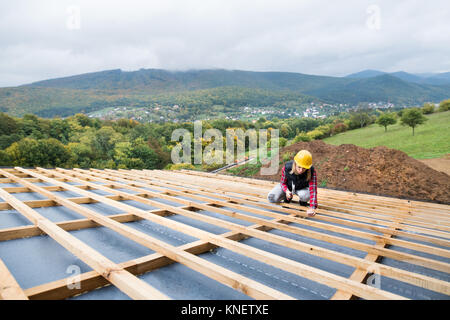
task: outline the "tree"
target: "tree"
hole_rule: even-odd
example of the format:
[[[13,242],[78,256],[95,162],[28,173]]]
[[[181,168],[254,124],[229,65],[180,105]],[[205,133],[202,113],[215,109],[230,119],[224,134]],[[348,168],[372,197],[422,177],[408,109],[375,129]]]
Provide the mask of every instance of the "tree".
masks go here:
[[[434,111],[435,107],[433,103],[424,103],[424,105],[422,107],[422,113],[425,114],[432,114]]]
[[[47,158],[46,149],[42,148],[42,144],[40,144],[37,140],[30,138],[25,138],[17,142],[15,142],[5,150],[11,160],[13,165],[24,166],[45,166],[47,163]]]
[[[11,160],[13,165],[26,166],[59,166],[65,164],[70,158],[70,153],[61,142],[53,138],[38,140],[30,138],[25,138],[17,142],[15,142],[5,150]]]
[[[440,102],[438,110],[440,111],[438,112],[442,112],[450,110],[450,99],[446,99],[448,100],[444,100]]]
[[[413,137],[414,135],[414,128],[419,125],[424,123],[424,122],[428,120],[422,113],[418,108],[411,108],[413,109],[405,110],[402,115],[401,120],[401,124],[403,125],[407,125],[411,127],[412,127]]]
[[[391,113],[387,113],[385,114],[381,114],[376,121],[377,124],[381,126],[384,126],[385,130],[386,133],[387,131],[387,126],[395,124],[397,121],[395,115]]]
[[[316,140],[324,138],[325,136],[324,132],[316,129],[313,130],[308,132],[307,135],[311,140]]]
[[[6,151],[0,150],[0,166],[11,166],[11,160],[9,155]]]
[[[25,114],[22,119],[18,122],[20,132],[18,133],[22,136],[25,137],[29,137],[35,139],[40,139],[44,138],[44,135],[42,129],[41,124],[39,120],[35,115],[31,114]]]
[[[147,142],[149,147],[156,153],[159,159],[159,161],[156,167],[156,168],[161,169],[170,162],[171,158],[170,157],[170,153],[168,150],[164,150],[161,146],[163,144],[153,137],[149,137]]]
[[[16,132],[18,128],[17,122],[11,117],[4,113],[0,113],[0,135],[11,135],[11,134]]]
[[[46,160],[46,165],[55,166],[63,166],[71,157],[70,153],[59,140],[52,138],[47,139],[38,141],[42,149],[46,150],[47,159]]]
[[[74,116],[74,117],[77,122],[83,127],[88,126],[92,127],[93,126],[93,122],[91,118],[90,118],[84,114],[80,113],[79,113]]]
[[[279,146],[280,148],[285,147],[288,141],[286,138],[280,137],[279,140]]]
[[[114,147],[117,142],[123,140],[121,134],[116,132],[112,127],[106,126],[96,131],[91,142],[91,146],[94,151],[98,156],[96,157],[104,160],[111,159],[114,153]]]
[[[287,124],[284,123],[281,125],[280,132],[281,137],[288,138],[290,135],[292,130],[290,126]]]
[[[319,139],[323,138],[328,137],[331,135],[332,126],[334,126],[331,124],[327,124],[329,125],[322,125],[313,130],[314,131],[319,131],[323,133],[323,134]]]
[[[148,145],[141,137],[132,142],[118,142],[115,147],[115,155],[114,157],[118,164],[126,167],[127,168],[144,169],[142,168],[151,169],[157,168],[160,164],[160,160],[158,156]]]
[[[297,134],[293,140],[293,143],[296,143],[302,141],[307,142],[311,141],[311,139],[307,134],[307,133],[302,131],[302,133],[301,131],[298,135]]]
[[[14,134],[8,135],[0,135],[0,150],[3,150],[10,146],[13,143],[21,140],[22,138],[21,136],[15,133]]]
[[[72,142],[67,145],[67,149],[68,149],[71,155],[71,162],[72,166],[79,166],[85,168],[91,167],[92,160],[96,158],[90,146],[83,143],[73,142]]]
[[[49,136],[58,140],[66,144],[69,139],[70,129],[70,127],[68,121],[60,119],[54,119],[50,122],[49,127]]]
[[[265,117],[260,117],[257,122],[260,124],[262,124],[267,121]]]
[[[358,127],[362,128],[365,126],[366,126],[371,123],[371,118],[368,113],[362,110],[358,110],[358,111],[351,114],[350,119],[350,126],[353,130],[354,129]]]
[[[348,130],[348,125],[342,122],[335,122],[331,130],[331,134],[334,134],[332,135],[339,133],[344,132]]]

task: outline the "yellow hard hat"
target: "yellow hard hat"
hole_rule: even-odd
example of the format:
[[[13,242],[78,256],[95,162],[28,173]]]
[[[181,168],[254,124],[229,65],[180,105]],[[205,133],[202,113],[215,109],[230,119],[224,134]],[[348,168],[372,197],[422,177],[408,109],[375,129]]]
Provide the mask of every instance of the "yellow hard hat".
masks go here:
[[[298,166],[308,169],[312,166],[312,156],[310,152],[306,150],[302,150],[298,152],[294,158],[294,160]]]

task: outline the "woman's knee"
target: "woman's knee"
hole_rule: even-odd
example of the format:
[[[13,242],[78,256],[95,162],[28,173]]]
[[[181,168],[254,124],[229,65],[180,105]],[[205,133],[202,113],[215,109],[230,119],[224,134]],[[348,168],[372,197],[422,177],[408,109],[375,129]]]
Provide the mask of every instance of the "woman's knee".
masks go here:
[[[272,203],[275,203],[276,201],[276,199],[275,194],[271,193],[269,193],[267,197],[267,200]]]
[[[297,193],[297,194],[299,197],[300,201],[305,202],[309,201],[310,200],[310,196],[309,189],[306,188],[306,189],[299,190]]]

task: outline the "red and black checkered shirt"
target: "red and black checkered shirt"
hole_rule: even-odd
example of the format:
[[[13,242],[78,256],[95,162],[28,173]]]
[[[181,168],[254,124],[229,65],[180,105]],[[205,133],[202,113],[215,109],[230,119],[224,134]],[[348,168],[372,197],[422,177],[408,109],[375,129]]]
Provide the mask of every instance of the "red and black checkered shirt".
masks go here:
[[[309,182],[310,202],[310,208],[317,208],[318,204],[317,197],[317,179],[316,170],[314,170],[310,181]],[[286,183],[287,181],[285,173],[285,166],[283,166],[281,174],[281,179],[280,183],[282,189],[285,193],[288,188]]]

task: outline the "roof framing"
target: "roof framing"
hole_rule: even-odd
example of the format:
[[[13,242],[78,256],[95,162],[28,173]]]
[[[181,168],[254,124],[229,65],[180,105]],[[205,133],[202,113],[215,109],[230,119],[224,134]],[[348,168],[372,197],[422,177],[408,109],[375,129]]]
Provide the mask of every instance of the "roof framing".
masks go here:
[[[168,297],[135,276],[174,263],[180,263],[210,278],[256,299],[292,299],[291,296],[197,256],[216,247],[221,247],[280,269],[336,289],[333,299],[350,299],[358,297],[368,299],[405,299],[405,297],[365,284],[367,277],[373,273],[450,296],[450,283],[431,276],[382,264],[379,260],[384,257],[450,274],[450,264],[444,261],[450,257],[450,207],[445,205],[332,190],[319,188],[320,205],[315,217],[307,217],[305,209],[294,204],[273,205],[267,202],[266,195],[276,183],[266,181],[193,171],[65,169],[26,169],[18,167],[11,169],[0,169],[0,197],[6,201],[0,204],[0,211],[15,209],[29,219],[34,225],[0,229],[0,241],[5,241],[47,234],[94,269],[81,275],[82,290],[68,290],[64,279],[22,290],[15,281],[14,291],[28,299],[63,299],[110,284],[114,285],[131,297],[137,299],[167,299]],[[150,255],[122,263],[117,265],[69,233],[73,230],[100,227],[108,228],[156,252]],[[242,240],[250,237],[260,239],[277,245],[353,267],[356,271],[348,278],[244,244]],[[180,246],[174,246],[123,224],[144,219],[195,237],[199,240]],[[279,230],[340,246],[363,251],[368,254],[363,258],[267,232],[274,229]],[[40,215],[33,208],[63,206],[83,215],[84,219],[54,223]],[[219,235],[169,219],[169,215],[178,215],[231,230]],[[124,213],[106,216],[80,205],[99,202],[121,209]],[[247,226],[198,213],[201,209],[253,223]],[[14,193],[35,192],[47,198],[43,200],[19,201]],[[143,210],[127,204],[123,200],[132,200],[158,208],[153,210]],[[0,278],[14,279],[4,264],[0,264]],[[81,196],[67,199],[59,195],[55,191],[71,191]],[[390,248],[391,245],[420,252],[426,255],[403,252]],[[181,204],[175,207],[152,199],[162,199]],[[350,239],[346,235],[375,242],[371,244]],[[20,187],[2,187],[1,183],[18,183]],[[106,191],[111,195],[99,195],[92,190]],[[38,186],[35,182],[46,182],[52,186]],[[427,255],[432,255],[445,259],[434,259]]]

